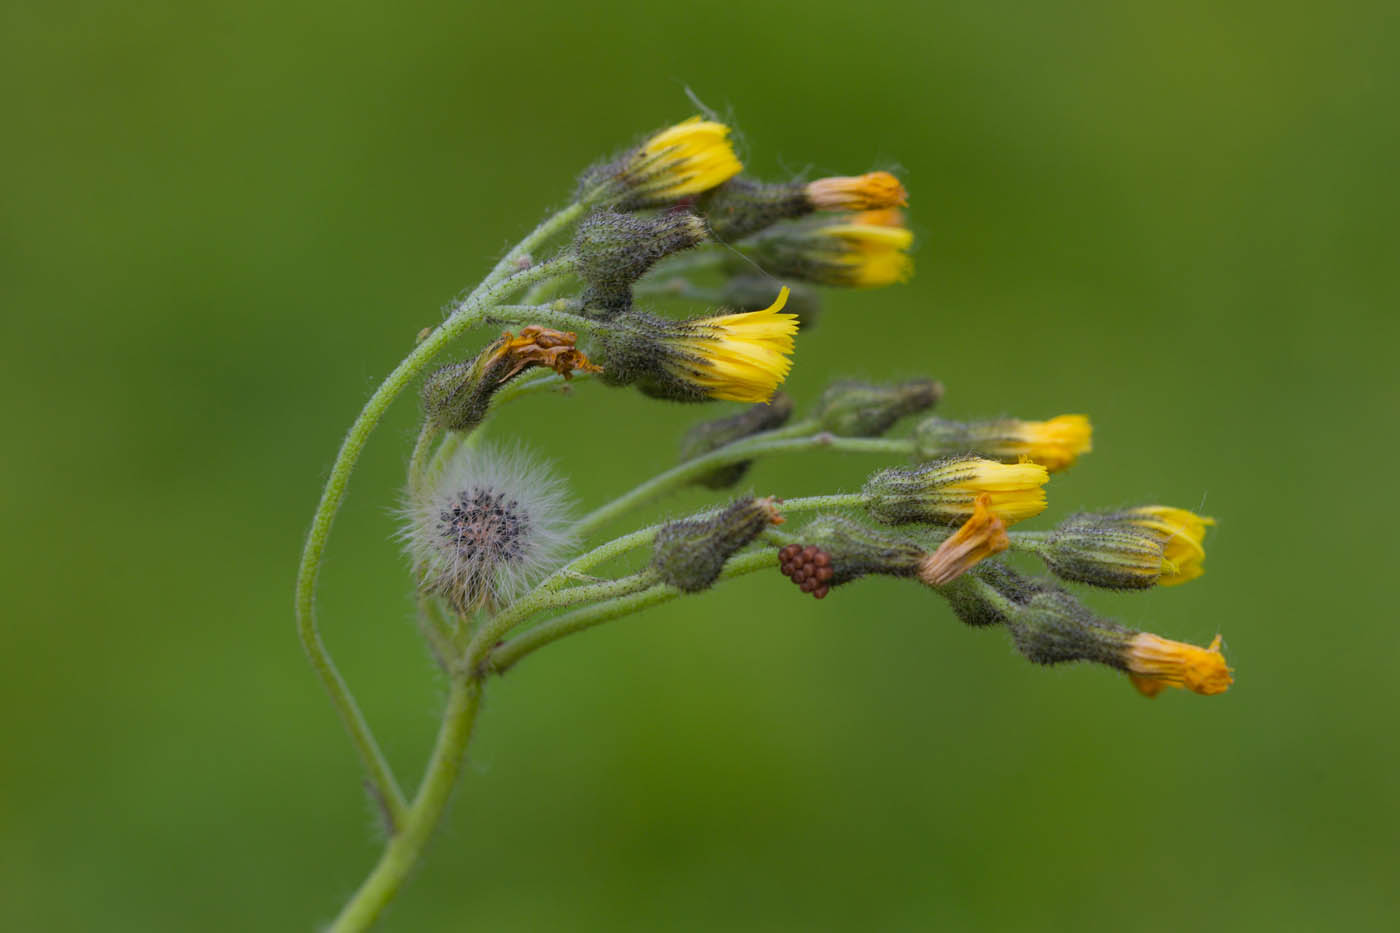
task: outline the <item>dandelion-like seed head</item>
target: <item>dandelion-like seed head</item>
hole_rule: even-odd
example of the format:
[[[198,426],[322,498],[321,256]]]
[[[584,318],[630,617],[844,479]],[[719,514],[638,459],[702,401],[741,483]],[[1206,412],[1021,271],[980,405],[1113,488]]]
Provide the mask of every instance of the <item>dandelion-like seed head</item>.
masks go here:
[[[566,501],[560,479],[522,453],[507,453],[487,448],[460,448],[434,481],[410,495],[403,538],[424,591],[443,597],[458,613],[508,604],[559,562],[568,546]]]

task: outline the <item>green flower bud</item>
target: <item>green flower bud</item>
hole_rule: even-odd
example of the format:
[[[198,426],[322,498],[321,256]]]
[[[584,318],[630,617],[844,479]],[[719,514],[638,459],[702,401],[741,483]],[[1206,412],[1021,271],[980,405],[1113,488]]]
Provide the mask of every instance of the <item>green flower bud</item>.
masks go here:
[[[600,210],[587,217],[579,226],[574,243],[578,274],[587,286],[582,298],[585,307],[610,314],[630,309],[632,302],[631,286],[658,261],[672,254],[698,245],[708,237],[704,220],[687,211],[669,212],[651,216]]]
[[[837,382],[826,389],[818,402],[815,416],[825,430],[838,436],[857,437],[873,437],[881,435],[904,416],[928,409],[938,403],[943,391],[942,384],[933,380],[917,379],[901,383],[877,385],[853,381]]]
[[[803,529],[803,544],[788,545],[779,551],[780,570],[804,591],[819,599],[825,597],[830,589],[869,574],[880,574],[901,577],[915,576],[923,559],[927,556],[926,548],[913,541],[888,535],[851,520],[834,516],[821,516]]]
[[[445,366],[428,377],[420,393],[427,418],[447,430],[468,431],[484,421],[495,392],[526,369],[538,366],[549,367],[567,378],[575,371],[594,372],[599,371],[575,345],[576,334],[530,325],[517,338],[508,331],[472,359]]]
[[[695,459],[755,434],[782,426],[789,419],[794,405],[787,395],[778,391],[768,403],[754,405],[733,416],[700,423],[691,428],[682,440],[681,451],[682,462]],[[741,480],[753,462],[743,461],[722,467],[696,478],[693,482],[711,489],[729,488]]]
[[[803,183],[769,184],[737,176],[705,195],[702,205],[716,238],[723,242],[733,242],[762,230],[780,221],[800,217],[810,213],[814,208]]]
[[[1007,622],[1018,650],[1034,663],[1049,665],[1064,662],[1085,660],[1103,664],[1122,670],[1128,669],[1125,653],[1137,632],[1098,617],[1063,590],[1053,589],[1037,593],[1013,612]]]
[[[754,540],[768,527],[783,521],[773,498],[749,498],[737,500],[721,511],[707,517],[673,522],[661,527],[655,540],[651,565],[665,582],[686,592],[699,592],[712,585],[731,556]]]

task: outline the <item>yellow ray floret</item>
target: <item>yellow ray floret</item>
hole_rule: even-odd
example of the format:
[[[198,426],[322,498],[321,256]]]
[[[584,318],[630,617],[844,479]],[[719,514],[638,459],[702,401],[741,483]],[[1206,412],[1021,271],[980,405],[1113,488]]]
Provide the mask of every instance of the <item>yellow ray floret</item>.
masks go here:
[[[1128,644],[1125,658],[1133,685],[1146,696],[1154,696],[1170,685],[1205,695],[1223,693],[1233,682],[1232,669],[1227,666],[1221,652],[1221,636],[1217,635],[1208,648],[1173,641],[1148,633],[1139,633]]]
[[[715,317],[686,322],[688,333],[674,340],[673,345],[684,353],[675,365],[683,370],[677,375],[702,388],[711,398],[756,403],[767,402],[792,367],[790,357],[795,345],[793,337],[797,329],[797,315],[780,313],[788,298],[789,288],[783,287],[772,305],[764,310]]]
[[[913,241],[913,233],[905,227],[868,224],[845,223],[822,226],[817,231],[817,235],[825,239],[835,261],[843,267],[843,277],[852,285],[859,287],[879,287],[907,281],[913,273],[913,261],[907,252]]]
[[[706,191],[723,183],[741,171],[742,164],[735,154],[728,138],[730,131],[729,126],[697,116],[660,132],[649,139],[634,153],[623,171],[625,182],[651,200],[677,199]]]
[[[1012,421],[999,423],[1005,433],[987,451],[1006,458],[1025,457],[1044,466],[1052,473],[1070,467],[1079,456],[1092,450],[1092,425],[1085,415],[1072,414],[1058,416],[1046,421]]]
[[[1046,496],[1043,487],[1048,481],[1048,472],[1044,466],[1034,463],[1005,464],[980,458],[966,458],[942,462],[937,481],[937,495],[949,505],[955,504],[965,508],[968,515],[972,516],[977,497],[983,493],[989,496],[989,509],[1008,524],[1038,515],[1046,506]]]
[[[1205,556],[1203,541],[1207,527],[1216,524],[1213,518],[1203,517],[1184,509],[1156,505],[1129,510],[1123,514],[1133,525],[1159,533],[1163,539],[1163,571],[1158,583],[1164,586],[1183,583],[1201,576],[1204,572],[1203,563]]]

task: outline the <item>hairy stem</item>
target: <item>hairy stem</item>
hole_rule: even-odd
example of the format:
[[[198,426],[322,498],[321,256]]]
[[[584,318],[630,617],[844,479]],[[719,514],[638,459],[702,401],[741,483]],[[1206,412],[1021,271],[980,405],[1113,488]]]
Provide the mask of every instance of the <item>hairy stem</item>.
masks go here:
[[[345,437],[322,492],[303,551],[296,582],[296,616],[298,632],[309,661],[328,692],[363,763],[369,779],[395,826],[401,824],[406,801],[382,752],[352,694],[321,639],[314,613],[315,591],[321,560],[334,519],[346,493],[350,476],[369,437],[390,405],[448,344],[479,322],[491,304],[521,288],[561,272],[572,264],[566,259],[543,264],[501,281],[493,288],[479,288],[441,325],[416,347],[372,394]]]
[[[593,511],[578,522],[573,531],[581,538],[586,537],[619,516],[652,499],[688,484],[717,468],[772,453],[825,449],[847,452],[909,454],[913,449],[912,441],[896,439],[839,437],[826,432],[812,433],[816,428],[814,422],[803,422],[790,427],[762,433],[728,445],[703,456],[685,462],[643,483],[627,493]]]
[[[497,647],[488,657],[485,666],[495,673],[504,673],[530,653],[569,635],[670,600],[686,594],[669,584],[655,584],[637,592],[608,599],[549,620]],[[720,580],[777,565],[776,549],[766,548],[734,557],[728,562],[722,572]]]
[[[438,823],[449,799],[471,736],[480,700],[481,684],[477,679],[456,678],[452,682],[437,741],[416,797],[399,822],[399,828],[383,852],[378,863],[330,927],[330,933],[350,933],[368,929],[395,895],[418,860]]]
[[[434,443],[441,432],[441,428],[435,421],[426,420],[421,428],[411,455],[408,470],[409,489],[416,491],[422,489],[426,480],[430,456]]]

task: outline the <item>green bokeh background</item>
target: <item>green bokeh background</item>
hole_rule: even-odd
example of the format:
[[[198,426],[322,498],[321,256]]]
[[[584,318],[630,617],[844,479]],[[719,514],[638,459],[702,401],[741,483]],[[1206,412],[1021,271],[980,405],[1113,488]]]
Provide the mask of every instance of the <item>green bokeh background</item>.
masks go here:
[[[1157,500],[1217,515],[1207,576],[1184,588],[1090,601],[1128,623],[1201,644],[1223,631],[1238,683],[1226,696],[1141,698],[1112,671],[1031,667],[1000,632],[965,629],[935,597],[905,583],[871,580],[816,603],[766,573],[558,644],[492,687],[460,791],[427,858],[382,925],[385,930],[1393,929],[1400,923],[1395,568],[1396,289],[1397,56],[1394,5],[1241,3],[576,5],[422,3],[62,4],[9,0],[0,12],[6,143],[0,148],[0,397],[4,588],[0,588],[0,926],[12,930],[309,930],[330,919],[379,848],[352,752],[293,635],[290,591],[301,539],[338,440],[361,402],[446,302],[569,191],[576,170],[646,131],[690,114],[686,87],[736,120],[749,167],[765,177],[898,166],[912,191],[920,270],[908,287],[831,295],[821,327],[802,335],[789,391],[810,401],[833,376],[939,376],[950,416],[1090,412],[1098,449],[1051,485],[1052,512]],[[443,689],[418,643],[391,510],[416,418],[405,399],[375,435],[333,535],[320,591],[323,631],[403,778],[417,775],[431,742]],[[525,399],[497,426],[562,464],[583,504],[597,504],[669,464],[684,426],[729,408],[676,408],[589,384],[570,396]],[[821,455],[765,462],[751,474],[756,490],[791,495],[853,488],[875,460]],[[673,513],[706,501],[690,492],[663,504]]]

